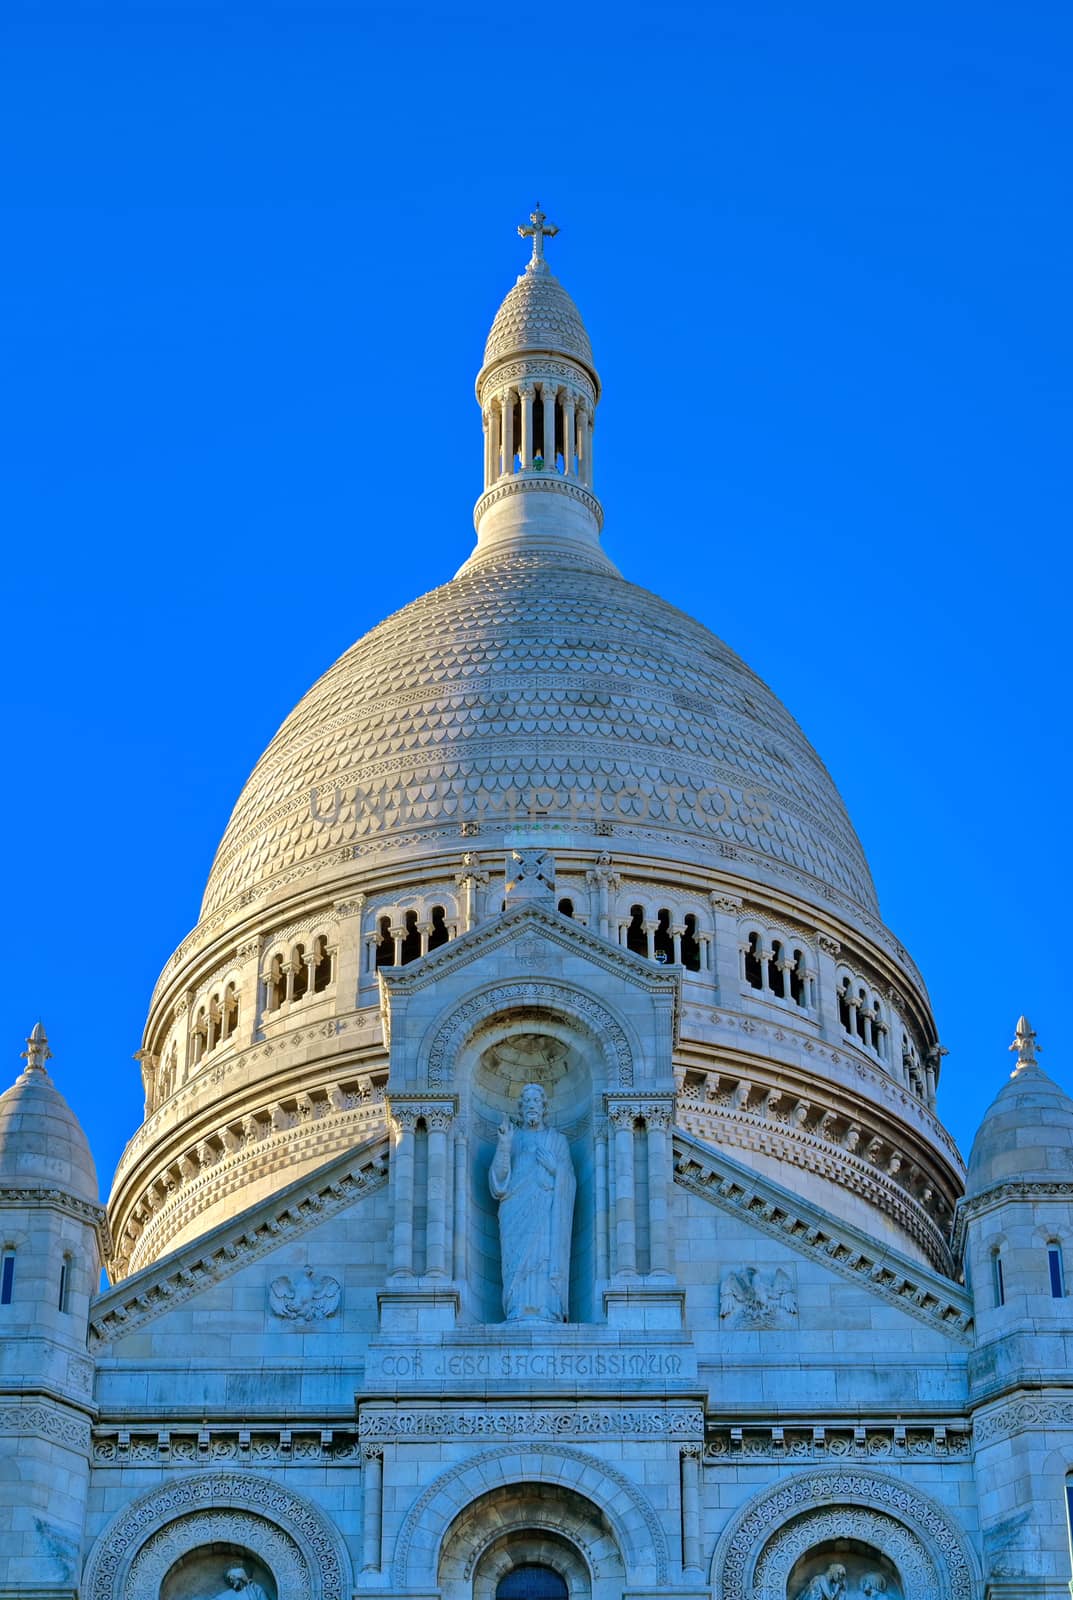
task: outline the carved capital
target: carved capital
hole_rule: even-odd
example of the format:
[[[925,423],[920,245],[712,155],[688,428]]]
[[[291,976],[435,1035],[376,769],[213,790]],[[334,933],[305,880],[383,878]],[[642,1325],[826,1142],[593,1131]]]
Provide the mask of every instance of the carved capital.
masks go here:
[[[741,911],[744,903],[741,897],[719,892],[712,892],[709,897],[710,903],[714,911],[729,915],[735,915]]]
[[[837,958],[841,952],[841,944],[837,939],[818,931],[816,937],[818,947],[822,953],[832,958]]]

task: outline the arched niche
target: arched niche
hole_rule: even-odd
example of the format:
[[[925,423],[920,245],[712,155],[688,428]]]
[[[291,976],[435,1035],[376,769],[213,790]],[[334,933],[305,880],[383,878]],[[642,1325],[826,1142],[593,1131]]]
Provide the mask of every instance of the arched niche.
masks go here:
[[[597,1192],[597,1140],[604,1136],[601,1117],[593,1115],[604,1094],[632,1081],[633,1049],[621,1020],[593,997],[556,982],[535,982],[483,990],[441,1019],[434,1032],[429,1057],[429,1077],[451,1085],[458,1096],[465,1137],[466,1225],[464,1235],[470,1313],[480,1322],[503,1321],[498,1211],[487,1182],[500,1122],[516,1113],[519,1094],[527,1082],[539,1083],[547,1095],[549,1123],[565,1134],[576,1180],[571,1246],[569,1322],[593,1322],[603,1316],[597,1297],[597,1225],[606,1231],[606,1208]]]
[[[232,1540],[219,1540],[199,1545],[179,1557],[164,1575],[159,1592],[160,1600],[263,1600],[279,1600],[276,1576],[261,1557],[245,1546]]]
[[[861,1600],[907,1600],[902,1577],[890,1556],[861,1540],[852,1538],[835,1538],[810,1546],[793,1563],[786,1581],[785,1600],[811,1600],[824,1592],[824,1584],[817,1581],[825,1579],[830,1589],[832,1573],[841,1574],[846,1599]]]
[[[617,1600],[627,1577],[613,1530],[603,1513],[586,1497],[564,1486],[544,1483],[508,1484],[488,1492],[464,1508],[453,1521],[442,1542],[437,1577],[444,1600],[497,1600],[504,1579],[525,1569],[546,1569],[565,1590],[566,1600]]]

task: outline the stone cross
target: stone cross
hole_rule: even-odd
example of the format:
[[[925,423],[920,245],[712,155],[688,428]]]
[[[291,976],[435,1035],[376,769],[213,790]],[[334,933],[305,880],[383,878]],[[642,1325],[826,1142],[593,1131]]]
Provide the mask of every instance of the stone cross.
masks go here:
[[[530,226],[518,225],[518,233],[522,238],[533,237],[533,248],[529,266],[540,265],[544,260],[543,242],[545,237],[553,237],[560,231],[556,225],[546,225],[546,214],[542,212],[537,201],[536,209],[530,215]]]

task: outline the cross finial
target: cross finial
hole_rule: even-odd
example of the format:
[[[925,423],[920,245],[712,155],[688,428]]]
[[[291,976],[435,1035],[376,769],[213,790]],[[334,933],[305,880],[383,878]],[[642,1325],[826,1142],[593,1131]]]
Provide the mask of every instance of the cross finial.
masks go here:
[[[38,1020],[27,1040],[28,1049],[20,1054],[27,1063],[27,1071],[38,1071],[45,1072],[45,1063],[52,1056],[43,1024]]]
[[[529,269],[538,269],[545,265],[543,243],[545,237],[554,237],[559,231],[557,226],[547,224],[546,214],[541,211],[538,201],[534,210],[530,215],[530,225],[518,225],[518,234],[524,238],[532,237],[533,243],[532,254],[528,265]]]
[[[1014,1070],[1014,1075],[1023,1068],[1037,1066],[1036,1051],[1043,1048],[1036,1043],[1036,1034],[1026,1016],[1022,1015],[1018,1020],[1014,1040],[1009,1047],[1011,1051],[1018,1051],[1017,1065]]]

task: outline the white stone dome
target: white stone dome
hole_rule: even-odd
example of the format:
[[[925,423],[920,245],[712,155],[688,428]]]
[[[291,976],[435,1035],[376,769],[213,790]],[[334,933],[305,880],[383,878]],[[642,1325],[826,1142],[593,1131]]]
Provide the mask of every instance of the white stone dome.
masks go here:
[[[450,845],[464,822],[479,822],[483,836],[501,836],[533,809],[576,834],[614,833],[617,849],[635,849],[786,880],[795,896],[818,903],[842,897],[874,914],[876,895],[861,846],[827,770],[787,710],[738,657],[708,630],[665,601],[580,556],[551,551],[506,555],[464,573],[388,618],[345,653],[293,710],[257,765],[240,796],[216,856],[202,906],[203,917],[257,888],[269,890],[305,864],[340,860],[349,844],[370,851]]]
[[[48,1042],[39,1023],[30,1038],[30,1063],[13,1085],[0,1096],[0,1186],[13,1188],[54,1189],[96,1205],[99,1197],[97,1176],[89,1145],[76,1117],[42,1065]],[[39,1047],[41,1065],[35,1059],[35,1044]]]
[[[968,1197],[980,1196],[999,1184],[1010,1182],[1068,1180],[1073,1176],[1073,1100],[1034,1063],[1020,1067],[991,1104],[975,1137],[969,1160],[966,1191]]]

